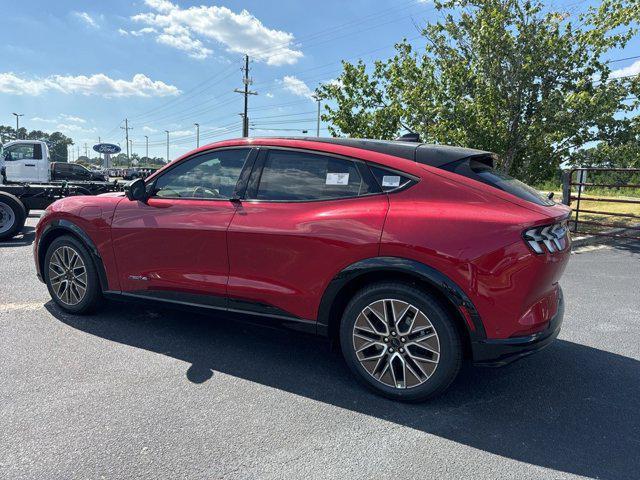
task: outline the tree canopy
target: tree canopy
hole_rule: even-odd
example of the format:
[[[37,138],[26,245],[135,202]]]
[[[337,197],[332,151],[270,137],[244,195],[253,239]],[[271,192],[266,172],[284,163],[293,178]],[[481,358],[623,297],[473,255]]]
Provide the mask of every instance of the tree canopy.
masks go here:
[[[393,58],[375,61],[370,68],[363,62],[351,63],[344,61],[342,74],[334,81],[320,86],[317,92],[327,103],[323,117],[333,135],[391,139],[405,131],[418,132],[424,141],[486,149],[500,154],[502,170],[530,182],[542,181],[553,177],[563,162],[581,162],[588,158],[584,147],[591,146],[591,158],[624,152],[628,161],[637,161],[640,132],[634,112],[639,106],[640,80],[638,76],[613,78],[611,64],[604,59],[610,51],[623,48],[636,32],[640,13],[640,3],[635,0],[605,0],[576,19],[561,11],[549,11],[541,1],[503,0],[435,0],[435,6],[441,12],[440,21],[425,26],[422,32],[425,42],[424,51],[419,52],[405,40],[398,43]]]

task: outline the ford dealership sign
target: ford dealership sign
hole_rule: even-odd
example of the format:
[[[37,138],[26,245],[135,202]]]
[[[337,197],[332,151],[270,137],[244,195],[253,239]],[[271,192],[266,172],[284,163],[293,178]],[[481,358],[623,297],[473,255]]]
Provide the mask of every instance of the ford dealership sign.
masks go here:
[[[101,143],[93,146],[93,150],[99,153],[108,154],[116,154],[120,152],[121,148],[117,145],[105,143]]]

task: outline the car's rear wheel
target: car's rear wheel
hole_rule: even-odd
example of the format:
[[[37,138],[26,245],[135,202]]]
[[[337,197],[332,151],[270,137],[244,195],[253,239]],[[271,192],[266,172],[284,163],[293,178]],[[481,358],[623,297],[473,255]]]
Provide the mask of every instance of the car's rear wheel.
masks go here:
[[[422,401],[442,393],[456,377],[461,365],[463,351],[459,333],[453,320],[439,303],[427,293],[411,285],[402,283],[378,283],[363,289],[356,294],[345,310],[340,327],[340,339],[342,351],[348,365],[361,381],[378,393],[391,398],[409,401]]]
[[[90,255],[86,248],[76,239],[70,236],[62,236],[55,239],[49,246],[46,253],[43,269],[47,286],[53,300],[63,309],[71,313],[82,314],[92,312],[101,300],[101,291],[96,270]]]

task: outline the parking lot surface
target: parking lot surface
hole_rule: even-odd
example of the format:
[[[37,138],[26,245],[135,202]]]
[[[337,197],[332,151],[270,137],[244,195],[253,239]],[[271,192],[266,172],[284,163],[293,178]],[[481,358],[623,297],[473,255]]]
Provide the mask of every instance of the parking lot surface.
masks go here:
[[[0,245],[0,479],[138,478],[241,479],[450,479],[595,478],[609,480],[640,479],[640,244],[598,248],[573,255],[562,282],[566,300],[565,324],[558,340],[543,352],[501,369],[466,367],[447,394],[427,404],[407,405],[376,397],[356,384],[337,352],[330,350],[327,341],[290,332],[238,323],[224,316],[213,317],[154,307],[110,303],[98,314],[84,318],[63,313],[51,302],[46,287],[36,279],[32,258],[33,227],[38,216],[32,214],[24,235]]]

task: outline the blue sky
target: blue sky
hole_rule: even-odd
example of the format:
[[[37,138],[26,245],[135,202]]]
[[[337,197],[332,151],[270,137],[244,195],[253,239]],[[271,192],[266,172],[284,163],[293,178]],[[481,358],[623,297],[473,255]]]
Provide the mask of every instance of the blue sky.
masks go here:
[[[277,1],[145,0],[74,1],[69,0],[3,0],[3,27],[0,31],[0,123],[14,125],[13,112],[23,113],[20,126],[47,131],[59,130],[73,138],[83,151],[85,142],[90,146],[99,140],[124,144],[123,118],[129,117],[134,151],[144,155],[144,134],[149,137],[150,155],[165,156],[165,129],[170,131],[172,159],[195,147],[195,121],[201,124],[201,144],[241,135],[242,97],[232,91],[241,87],[242,54],[246,51],[252,55],[251,72],[258,95],[250,97],[250,116],[253,126],[252,135],[299,134],[303,128],[315,133],[315,102],[308,96],[318,83],[330,81],[340,73],[340,59],[369,61],[391,55],[393,43],[407,36],[416,46],[421,44],[416,26],[439,18],[428,0]],[[578,13],[594,1],[557,0],[548,4]],[[640,42],[637,38],[624,52],[612,52],[611,59],[640,55]],[[633,73],[640,71],[638,59],[613,63],[611,67]]]

